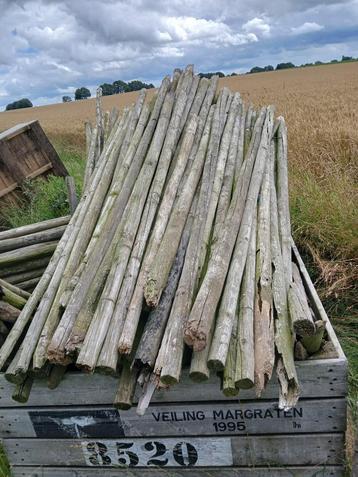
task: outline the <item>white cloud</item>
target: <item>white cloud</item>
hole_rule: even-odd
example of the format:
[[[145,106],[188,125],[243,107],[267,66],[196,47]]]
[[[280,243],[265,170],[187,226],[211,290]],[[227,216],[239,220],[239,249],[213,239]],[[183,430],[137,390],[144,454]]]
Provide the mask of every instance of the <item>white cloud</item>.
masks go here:
[[[69,92],[80,85],[96,89],[95,85],[120,79],[126,80],[139,79],[157,84],[160,79],[175,67],[181,67],[193,62],[197,71],[246,71],[256,64],[273,64],[284,61],[303,62],[327,59],[327,55],[333,55],[329,45],[337,44],[333,58],[342,54],[355,55],[358,38],[358,0],[327,0],[323,4],[322,0],[279,0],[269,3],[265,0],[221,0],[90,0],[0,0],[0,107],[12,101],[27,96],[36,104],[55,101],[61,92]],[[302,34],[320,30],[323,34],[316,38]]]
[[[305,34],[322,30],[325,27],[315,22],[306,22],[304,23],[298,27],[292,27],[291,30],[294,35],[298,35]]]
[[[261,36],[266,37],[270,36],[270,33],[271,29],[270,25],[261,18],[256,17],[246,22],[243,26],[243,30],[247,33],[252,33],[258,35],[263,35]]]

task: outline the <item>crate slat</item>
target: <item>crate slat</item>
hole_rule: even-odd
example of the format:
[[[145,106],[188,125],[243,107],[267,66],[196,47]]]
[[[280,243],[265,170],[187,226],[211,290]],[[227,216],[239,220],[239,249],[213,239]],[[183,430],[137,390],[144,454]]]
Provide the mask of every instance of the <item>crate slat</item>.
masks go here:
[[[134,409],[122,411],[107,407],[51,408],[17,409],[0,409],[0,437],[7,438],[27,437],[50,438],[98,437],[157,436],[175,436],[255,434],[341,432],[345,431],[346,413],[346,399],[340,399],[301,400],[296,408],[286,412],[279,410],[276,401],[259,401],[236,403],[231,402],[172,405],[151,405],[144,416],[138,416]]]
[[[220,468],[200,469],[170,469],[170,471],[163,469],[141,469],[140,474],[141,477],[157,477],[161,476],[166,477],[344,477],[343,468],[340,466],[312,466],[308,467],[290,467],[286,469],[277,467],[263,468],[248,468],[238,467],[234,469]],[[45,477],[103,477],[134,477],[137,475],[131,470],[121,470],[120,474],[114,468],[90,468],[48,467],[14,467],[12,470],[13,477]]]
[[[100,374],[67,373],[57,389],[51,391],[47,388],[46,381],[37,380],[32,389],[28,403],[22,405],[12,400],[13,384],[7,382],[3,374],[0,375],[0,408],[8,407],[49,406],[63,405],[74,406],[85,405],[89,403],[93,405],[101,405],[112,404],[118,385],[118,379]],[[347,390],[347,363],[345,359],[320,359],[320,360],[301,362],[297,363],[297,369],[301,390],[301,398],[338,397],[346,396]],[[220,390],[220,380],[215,375],[207,382],[198,384],[191,381],[185,372],[180,383],[167,390],[156,391],[151,402],[179,402],[216,400],[237,401],[237,397],[227,399]],[[279,391],[276,376],[273,377],[262,395],[262,399],[278,399]],[[239,396],[241,400],[250,400],[257,399],[253,390],[241,390]]]
[[[183,441],[190,443],[197,451],[197,463],[207,462],[204,467],[209,467],[211,458],[206,451],[211,448],[213,467],[217,467],[222,463],[223,467],[234,466],[283,466],[306,465],[310,466],[319,465],[334,465],[341,464],[343,460],[344,434],[311,434],[306,435],[245,436],[196,438],[182,437],[175,439],[157,437],[155,441],[165,446],[166,452],[156,459],[162,460],[168,458],[169,467],[173,467],[171,455],[175,446]],[[94,467],[102,467],[118,466],[118,457],[124,458],[125,463],[130,462],[124,451],[119,451],[121,455],[116,454],[116,444],[132,445],[127,449],[133,451],[142,447],[141,455],[137,467],[144,467],[154,457],[156,450],[147,451],[142,448],[147,443],[153,443],[153,439],[134,439],[109,440],[105,439],[95,441],[32,439],[8,439],[4,441],[4,446],[12,465],[47,466],[94,466],[88,464],[88,456],[92,454],[93,444],[100,445],[102,458],[97,452],[93,451],[97,463]],[[221,459],[215,454],[230,452],[230,456],[221,455]],[[184,456],[184,465],[188,465],[188,457]],[[87,445],[91,445],[91,452],[87,450]],[[182,467],[177,463],[175,468]]]

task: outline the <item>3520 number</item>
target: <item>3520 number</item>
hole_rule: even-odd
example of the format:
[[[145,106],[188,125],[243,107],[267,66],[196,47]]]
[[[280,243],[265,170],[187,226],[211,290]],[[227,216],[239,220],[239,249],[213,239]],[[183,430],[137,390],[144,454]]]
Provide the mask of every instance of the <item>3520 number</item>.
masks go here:
[[[118,442],[106,444],[102,442],[86,442],[87,458],[91,465],[98,466],[111,466],[116,465],[128,467],[136,467],[141,460],[145,466],[165,467],[172,456],[177,465],[185,467],[194,466],[198,460],[198,452],[194,445],[185,441],[176,443],[172,449],[168,449],[166,445],[162,442],[156,441],[146,441],[142,447],[134,449],[134,442]],[[148,457],[148,453],[154,453]],[[115,443],[115,449],[112,448]],[[143,455],[143,450],[146,455]]]

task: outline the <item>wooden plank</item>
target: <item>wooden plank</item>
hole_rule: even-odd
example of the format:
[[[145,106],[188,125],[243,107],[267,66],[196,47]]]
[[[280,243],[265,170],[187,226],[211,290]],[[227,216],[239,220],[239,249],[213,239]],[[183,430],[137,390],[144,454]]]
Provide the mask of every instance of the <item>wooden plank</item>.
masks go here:
[[[51,163],[48,163],[37,169],[31,173],[30,173],[26,175],[26,179],[33,179],[45,173],[46,172],[51,170],[53,166],[52,165]]]
[[[147,439],[123,439],[113,440],[105,439],[93,441],[33,439],[4,439],[4,448],[12,465],[51,466],[77,466],[106,467],[132,464],[133,467],[150,467],[154,462],[148,463],[156,456],[162,467],[185,467],[190,463],[192,467],[211,466],[264,466],[325,465],[336,465],[342,462],[344,449],[344,434],[312,434],[306,435],[244,436],[236,437],[193,438],[180,436],[176,439],[165,438]],[[126,450],[136,455],[126,454]],[[214,457],[208,456],[209,450]],[[177,451],[176,458],[172,455]]]
[[[311,302],[313,306],[313,310],[318,318],[326,322],[326,328],[328,335],[330,339],[334,345],[338,355],[339,359],[346,359],[345,355],[341,346],[320,299],[303,261],[295,244],[292,238],[292,249],[294,257],[295,257],[302,275],[302,280],[304,284],[308,297]]]
[[[31,125],[37,121],[38,120],[32,120],[32,121],[25,123],[21,123],[14,126],[0,133],[0,140],[7,140],[29,129],[30,129]]]
[[[56,151],[48,139],[40,125],[38,121],[36,121],[31,124],[31,128],[29,131],[29,135],[34,138],[35,142],[39,145],[41,149],[46,155],[48,159],[52,164],[54,175],[65,176],[69,175],[68,171],[64,165],[61,161]]]
[[[19,163],[13,155],[10,150],[8,144],[4,141],[0,141],[0,167],[4,170],[5,174],[15,182],[20,185],[25,178],[25,176],[20,168]]]
[[[299,467],[298,466],[285,468],[275,467],[259,467],[251,468],[237,467],[229,469],[225,468],[195,469],[172,469],[168,470],[160,468],[150,469],[143,468],[139,470],[129,469],[98,468],[62,467],[12,467],[12,477],[115,477],[215,477],[344,477],[344,471],[342,466],[321,466]]]
[[[118,385],[118,378],[97,374],[90,375],[78,372],[65,373],[64,379],[56,389],[49,391],[47,387],[46,381],[37,380],[33,386],[28,403],[21,406],[46,406],[65,405],[74,406],[90,404],[95,405],[112,405]],[[301,398],[335,397],[345,397],[347,392],[347,364],[345,360],[333,359],[324,359],[296,363],[298,376],[301,389]],[[198,384],[191,381],[188,376],[188,372],[184,372],[180,383],[166,390],[156,391],[151,402],[176,402],[207,401],[210,397],[210,401],[237,401],[237,397],[225,397],[220,389],[220,379],[214,375],[209,381]],[[13,385],[7,382],[3,374],[0,374],[0,408],[19,406],[19,404],[11,399]],[[276,399],[279,394],[277,380],[274,375],[263,394],[261,399]],[[239,400],[252,400],[257,398],[253,390],[241,390],[239,394]],[[138,392],[135,401],[138,401]]]
[[[4,189],[0,190],[0,197],[4,196],[13,191],[18,187],[18,185],[15,181],[13,184],[9,186]]]
[[[337,399],[301,400],[295,408],[288,411],[279,410],[277,401],[227,402],[215,403],[151,405],[144,416],[138,416],[135,409],[120,411],[112,407],[47,408],[11,409],[0,409],[0,437],[7,438],[31,437],[46,438],[111,438],[149,436],[214,435],[271,434],[280,433],[295,434],[315,432],[344,432],[346,428],[346,401],[342,398]]]

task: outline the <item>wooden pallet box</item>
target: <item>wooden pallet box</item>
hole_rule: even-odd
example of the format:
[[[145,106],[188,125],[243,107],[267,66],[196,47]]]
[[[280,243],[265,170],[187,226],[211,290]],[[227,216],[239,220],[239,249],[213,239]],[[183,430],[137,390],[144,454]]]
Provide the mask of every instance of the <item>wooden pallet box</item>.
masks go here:
[[[2,201],[6,199],[6,202],[17,202],[20,196],[17,189],[25,180],[32,179],[41,175],[45,175],[52,174],[66,177],[68,173],[55,150],[45,134],[38,121],[34,120],[26,123],[19,124],[1,133],[0,134],[0,197]]]
[[[118,383],[116,378],[99,374],[67,373],[57,389],[49,391],[45,380],[35,382],[27,404],[19,404],[11,399],[13,386],[0,374],[0,435],[15,477],[85,477],[89,476],[120,477],[152,477],[156,476],[185,477],[324,477],[344,476],[344,447],[346,424],[347,363],[336,336],[310,281],[309,276],[305,273],[305,284],[320,318],[326,320],[328,336],[335,350],[333,358],[302,361],[296,363],[301,390],[300,399],[296,408],[286,411],[278,409],[279,391],[276,376],[273,377],[259,400],[253,390],[241,390],[238,397],[225,398],[220,390],[220,379],[215,376],[205,383],[193,384],[185,374],[178,385],[156,392],[144,416],[138,416],[134,407],[127,411],[117,410],[112,405]]]

